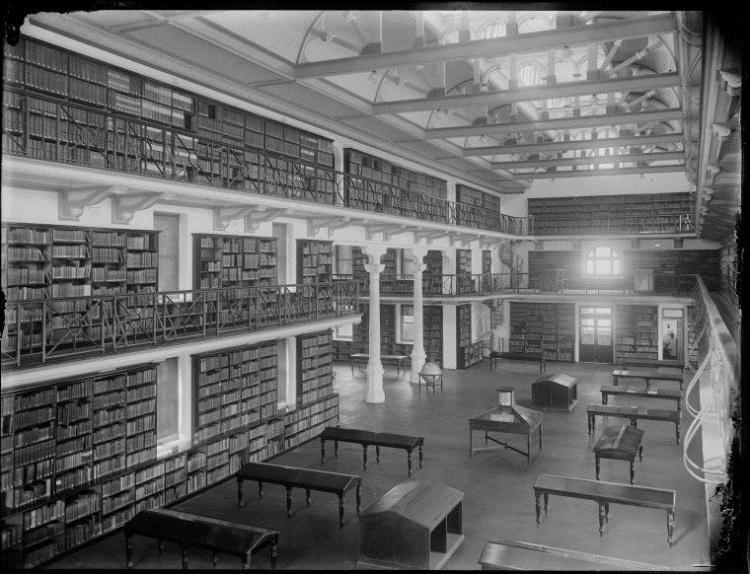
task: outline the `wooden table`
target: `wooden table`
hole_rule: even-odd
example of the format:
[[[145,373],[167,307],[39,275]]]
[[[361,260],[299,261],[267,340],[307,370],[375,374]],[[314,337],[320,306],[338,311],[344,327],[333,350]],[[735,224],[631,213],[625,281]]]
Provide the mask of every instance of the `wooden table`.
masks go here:
[[[539,372],[542,373],[546,371],[546,361],[543,352],[529,352],[525,353],[517,352],[509,352],[491,351],[489,355],[491,363],[491,367],[494,371],[495,363],[498,359],[515,360],[520,360],[524,362],[539,362]]]
[[[668,571],[667,567],[654,565],[606,556],[530,543],[514,541],[487,542],[478,561],[483,570],[530,570],[539,571],[562,570],[575,572],[608,570],[627,571],[639,570],[652,571]]]
[[[395,362],[397,365],[397,374],[400,375],[401,368],[405,362],[410,357],[407,355],[380,355],[381,363],[386,362]],[[355,363],[361,371],[361,364],[369,361],[369,353],[356,353],[350,355],[352,375],[354,373],[354,369]]]
[[[672,490],[593,480],[559,475],[542,474],[537,477],[534,487],[537,525],[540,523],[541,507],[541,498],[544,497],[544,511],[546,516],[548,508],[548,498],[551,494],[597,501],[599,509],[599,532],[602,536],[604,522],[609,520],[609,504],[612,503],[665,510],[667,514],[667,541],[671,547],[676,509],[676,492]]]
[[[641,444],[644,431],[626,424],[625,425],[613,426],[605,428],[602,435],[593,448],[595,455],[595,478],[599,481],[600,471],[600,459],[624,460],[629,462],[630,472],[630,485],[634,480],[634,462],[636,454],[642,462],[642,452],[643,448]]]
[[[243,480],[254,480],[258,482],[259,496],[263,496],[263,482],[286,486],[287,517],[291,515],[291,492],[294,487],[306,489],[306,501],[309,508],[311,501],[310,490],[334,493],[339,497],[339,517],[340,527],[343,528],[343,519],[344,513],[343,498],[345,493],[352,489],[356,489],[356,510],[358,515],[361,507],[361,476],[355,475],[260,462],[251,462],[243,465],[237,473],[238,505],[243,507]]]
[[[419,468],[422,469],[423,457],[423,449],[424,437],[413,436],[398,434],[377,432],[359,429],[336,427],[326,427],[320,436],[321,446],[321,463],[325,463],[325,440],[334,440],[334,454],[338,457],[338,442],[344,442],[358,444],[363,446],[363,469],[366,470],[367,460],[367,450],[369,446],[376,446],[376,462],[379,463],[381,447],[397,448],[407,451],[408,476],[412,475],[412,451],[418,447],[419,459]]]
[[[620,379],[627,380],[640,379],[645,380],[647,390],[650,388],[651,382],[655,380],[668,381],[678,381],[681,391],[683,387],[683,377],[682,373],[665,372],[653,370],[639,370],[633,371],[617,369],[612,372],[614,386],[618,385]]]
[[[678,414],[681,410],[681,401],[682,395],[681,391],[665,389],[664,390],[650,389],[638,389],[632,388],[624,389],[620,387],[604,385],[601,388],[602,404],[608,405],[608,395],[621,396],[630,396],[643,397],[653,399],[662,399],[675,401]]]
[[[527,466],[530,462],[531,444],[531,437],[534,432],[538,432],[539,438],[539,449],[542,449],[542,433],[543,413],[516,405],[512,406],[513,412],[507,413],[499,405],[469,419],[470,433],[470,457],[475,451],[492,450],[504,448],[520,453],[527,458]],[[519,449],[488,435],[489,432],[525,435],[527,439],[527,451]],[[489,440],[500,446],[473,447],[473,431],[485,431],[485,446]]]
[[[670,422],[675,423],[676,441],[679,445],[680,431],[680,412],[666,409],[656,409],[638,406],[625,406],[603,405],[589,404],[587,409],[588,425],[588,430],[589,436],[595,428],[595,418],[597,415],[602,416],[608,416],[626,418],[630,419],[630,424],[636,428],[638,419]]]
[[[199,547],[213,551],[213,565],[216,566],[217,554],[221,553],[239,556],[243,562],[243,568],[250,569],[252,555],[263,548],[269,547],[271,567],[275,568],[278,555],[278,531],[244,525],[166,509],[142,511],[126,524],[125,529],[127,568],[132,567],[133,546],[132,541],[134,535],[156,538],[159,542],[159,552],[161,553],[164,540],[178,543],[182,549],[182,568],[187,569],[188,564],[187,547]]]

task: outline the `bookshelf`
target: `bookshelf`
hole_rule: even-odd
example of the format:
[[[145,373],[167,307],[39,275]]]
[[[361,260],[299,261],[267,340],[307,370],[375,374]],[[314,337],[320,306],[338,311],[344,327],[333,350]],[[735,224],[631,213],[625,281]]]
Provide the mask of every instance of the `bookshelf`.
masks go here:
[[[283,420],[283,442],[285,450],[293,448],[319,435],[326,426],[338,426],[339,406],[339,394],[332,393],[305,405],[299,406],[296,410],[285,413]]]
[[[275,238],[233,236],[208,234],[195,234],[193,238],[194,244],[194,289],[209,289],[227,287],[271,286],[277,284],[277,244]]]
[[[456,305],[456,329],[457,351],[457,368],[462,369],[468,368],[482,359],[481,351],[472,344],[472,313],[471,304]]]
[[[462,184],[456,184],[456,225],[472,227],[483,227],[488,216],[493,216],[499,220],[501,202],[500,197],[470,187]],[[481,208],[481,210],[473,210],[472,207]]]
[[[653,306],[617,305],[615,311],[615,322],[616,335],[615,342],[615,360],[620,361],[624,359],[658,359],[658,308]]]
[[[327,241],[303,240],[297,240],[297,272],[298,282],[311,287],[301,287],[301,293],[308,304],[315,306],[320,310],[330,310],[332,303],[332,289],[331,285],[333,268],[333,242]]]
[[[332,331],[328,330],[297,337],[297,403],[302,406],[329,395],[333,392],[333,381],[332,362],[334,357]]]
[[[423,344],[427,361],[431,361],[442,366],[443,332],[443,307],[438,305],[423,306]]]
[[[424,258],[425,268],[423,274],[423,294],[442,294],[442,280],[443,266],[442,262],[443,258],[442,252],[437,250],[429,250]]]
[[[574,361],[575,323],[575,309],[573,304],[530,303],[510,302],[510,326],[509,351],[514,353],[543,352],[546,360]]]
[[[472,253],[470,249],[456,249],[456,294],[470,293],[474,291],[474,284],[472,278]]]

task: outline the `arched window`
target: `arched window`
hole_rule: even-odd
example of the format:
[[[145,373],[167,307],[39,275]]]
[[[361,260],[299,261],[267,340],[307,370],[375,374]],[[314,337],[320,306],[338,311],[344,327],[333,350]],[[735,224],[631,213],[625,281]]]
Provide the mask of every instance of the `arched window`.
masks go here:
[[[585,271],[586,275],[605,276],[620,275],[621,271],[620,260],[618,253],[613,248],[606,246],[598,246],[591,249],[588,253],[585,262]]]

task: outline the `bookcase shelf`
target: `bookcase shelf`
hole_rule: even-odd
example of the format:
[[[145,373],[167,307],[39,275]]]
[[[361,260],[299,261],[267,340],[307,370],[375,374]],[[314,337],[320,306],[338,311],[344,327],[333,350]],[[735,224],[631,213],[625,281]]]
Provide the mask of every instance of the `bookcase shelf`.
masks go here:
[[[275,238],[250,237],[202,234],[194,234],[194,289],[208,289],[226,287],[270,286],[277,284],[277,244]]]
[[[332,371],[333,353],[333,346],[332,331],[328,330],[305,335],[301,335],[296,338],[297,344],[297,404],[305,405],[329,395],[333,392],[333,375]]]
[[[483,356],[481,344],[476,343],[472,343],[472,304],[456,305],[456,317],[457,369],[463,369],[468,368],[482,360]]]
[[[618,305],[615,310],[615,327],[616,331],[615,348],[615,361],[620,361],[624,359],[657,359],[658,353],[657,343],[658,339],[658,307],[652,306]]]
[[[573,304],[530,303],[510,302],[510,328],[509,351],[514,353],[543,352],[546,360],[574,361],[575,329],[575,309]]]
[[[321,311],[329,311],[332,307],[332,298],[333,292],[331,287],[333,267],[333,243],[329,241],[297,240],[297,282],[303,285],[300,289],[305,304],[314,305]]]

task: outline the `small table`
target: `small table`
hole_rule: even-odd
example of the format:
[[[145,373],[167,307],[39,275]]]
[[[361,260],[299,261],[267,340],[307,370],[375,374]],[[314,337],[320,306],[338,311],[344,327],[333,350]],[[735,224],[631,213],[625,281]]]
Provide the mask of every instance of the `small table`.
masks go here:
[[[517,452],[527,457],[527,466],[530,462],[531,446],[531,437],[533,433],[538,432],[539,438],[539,451],[542,447],[542,433],[543,413],[514,404],[510,413],[507,407],[502,407],[498,405],[486,411],[475,417],[469,419],[470,433],[470,457],[474,452],[504,448]],[[519,449],[488,435],[489,432],[516,434],[527,436],[527,450],[525,451]],[[485,431],[485,446],[489,440],[500,446],[473,447],[473,431]]]
[[[127,568],[132,567],[133,546],[132,541],[134,534],[159,539],[159,550],[161,554],[164,540],[179,543],[182,549],[182,567],[186,570],[188,565],[187,548],[193,546],[207,549],[213,551],[213,565],[216,566],[218,552],[239,556],[243,561],[243,569],[250,569],[252,555],[262,548],[270,547],[271,568],[275,568],[278,552],[278,531],[249,526],[166,509],[142,511],[126,524],[125,529]]]
[[[409,357],[408,355],[380,355],[381,362],[395,362],[397,365],[397,374],[400,375],[401,368]],[[361,364],[369,362],[369,353],[356,353],[350,355],[352,375],[354,373],[354,369],[355,363],[361,371]]]
[[[636,428],[638,419],[669,422],[675,423],[676,442],[679,444],[680,434],[680,412],[666,409],[658,409],[636,406],[625,406],[603,405],[589,404],[587,409],[588,423],[588,435],[595,429],[596,416],[608,416],[625,418],[630,419],[630,424]]]
[[[637,379],[643,379],[646,383],[646,389],[649,390],[652,381],[656,380],[667,381],[678,381],[681,391],[683,387],[683,377],[682,373],[665,372],[653,370],[642,370],[632,371],[621,369],[615,369],[612,374],[614,387],[618,385],[620,379],[628,380]]]
[[[636,454],[641,462],[643,448],[641,443],[644,431],[625,424],[618,426],[611,426],[604,429],[602,435],[593,448],[595,456],[595,478],[599,481],[600,471],[600,459],[624,460],[630,463],[630,485],[634,480],[634,462]]]
[[[339,500],[339,525],[343,529],[343,518],[344,514],[343,497],[346,492],[352,489],[356,489],[356,510],[358,515],[361,507],[361,476],[355,475],[260,462],[251,462],[243,465],[237,473],[238,503],[239,507],[243,507],[243,480],[254,480],[258,482],[260,498],[263,494],[263,482],[283,485],[286,489],[287,516],[291,516],[291,497],[292,487],[305,488],[307,507],[311,502],[310,490],[314,490],[333,493],[337,495]]]
[[[412,475],[412,451],[418,447],[419,457],[419,467],[422,468],[423,458],[423,448],[424,438],[420,437],[390,433],[384,433],[365,430],[336,427],[326,427],[320,435],[321,447],[321,463],[325,462],[325,440],[334,440],[334,454],[338,457],[338,442],[345,442],[363,445],[363,469],[366,470],[367,460],[367,450],[369,446],[376,446],[376,460],[379,464],[381,447],[399,448],[407,451],[408,475]]]
[[[643,397],[653,399],[662,399],[675,401],[677,406],[677,413],[681,412],[681,404],[682,395],[681,391],[666,389],[661,390],[653,389],[640,389],[632,388],[624,389],[620,387],[604,385],[600,389],[602,397],[602,404],[608,405],[608,395],[621,396],[632,396]]]

